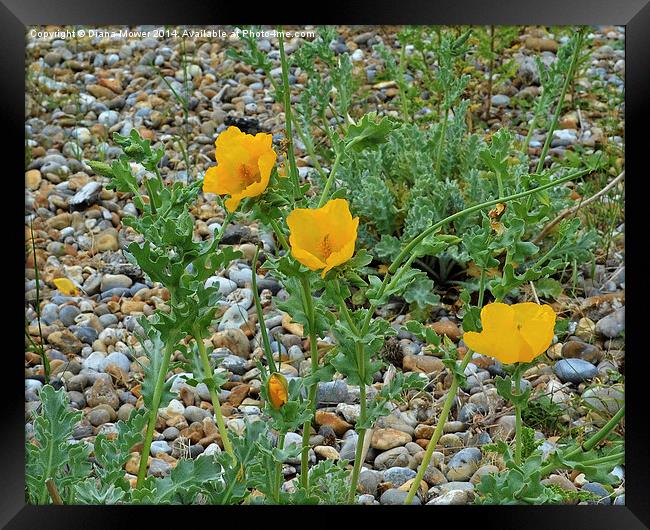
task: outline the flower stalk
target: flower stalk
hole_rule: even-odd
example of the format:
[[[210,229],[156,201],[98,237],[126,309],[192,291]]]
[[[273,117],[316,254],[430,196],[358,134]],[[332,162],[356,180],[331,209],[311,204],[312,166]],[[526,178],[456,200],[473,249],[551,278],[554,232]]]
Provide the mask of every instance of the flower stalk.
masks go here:
[[[217,426],[224,446],[224,450],[235,460],[235,456],[224,420],[218,395],[212,379],[213,375],[206,349],[201,336],[200,331],[195,325],[194,330],[194,337],[196,341],[199,352],[203,370],[206,378],[210,378],[210,383],[208,385],[215,415]]]
[[[148,461],[155,427],[164,384],[166,375],[168,371],[172,355],[175,349],[175,341],[170,341],[166,346],[163,352],[162,364],[155,384],[153,397],[146,430],[142,452],[140,458],[136,487],[137,490],[142,487],[147,469]]]
[[[515,411],[515,462],[517,465],[521,465],[522,459],[522,406],[520,400],[514,400],[513,404]],[[517,394],[521,394],[521,374],[522,368],[520,363],[517,363],[514,373],[514,386]]]
[[[293,145],[292,120],[291,99],[291,95],[288,77],[288,65],[286,57],[282,27],[278,27],[278,41],[280,54],[283,88],[283,92],[285,119],[286,137],[288,145],[287,152],[290,174],[296,193],[299,188],[299,178]]]
[[[315,327],[315,315],[312,297],[310,280],[306,274],[302,274],[300,278],[301,285],[303,293],[303,300],[305,312],[307,316],[309,325],[309,336],[310,348],[311,370],[312,374],[316,372],[318,368],[317,334]],[[302,447],[301,456],[301,472],[300,477],[301,483],[307,492],[309,491],[308,466],[309,449],[310,447],[309,440],[311,432],[311,419],[304,422],[303,427]],[[308,404],[312,419],[315,415],[316,403],[316,393],[318,383],[315,381],[310,384],[308,391]]]
[[[436,446],[441,436],[458,389],[459,383],[458,379],[454,373],[452,384],[448,392],[434,432],[427,446],[424,456],[417,473],[406,498],[404,504],[410,505],[413,500],[429,464]],[[472,356],[471,350],[468,350],[461,362],[459,370],[463,373]]]

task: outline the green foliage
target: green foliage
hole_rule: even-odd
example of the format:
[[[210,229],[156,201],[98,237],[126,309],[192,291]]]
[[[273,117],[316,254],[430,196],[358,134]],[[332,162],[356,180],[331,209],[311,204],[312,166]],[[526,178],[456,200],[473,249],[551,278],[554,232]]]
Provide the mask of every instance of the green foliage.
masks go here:
[[[492,447],[503,456],[507,467],[506,471],[496,474],[487,474],[482,476],[480,484],[476,488],[479,495],[475,500],[475,504],[502,505],[523,505],[556,504],[562,501],[562,497],[555,490],[541,484],[542,477],[540,470],[542,462],[541,454],[533,453],[520,466],[516,465],[509,448],[502,440]],[[488,451],[490,448],[483,447]]]
[[[346,468],[347,461],[343,460],[336,463],[330,460],[323,460],[309,470],[310,483],[313,485],[312,492],[317,499],[319,504],[332,505],[340,506],[346,503],[346,496],[349,485],[349,472]]]
[[[82,412],[69,409],[65,389],[54,390],[51,385],[44,385],[40,392],[42,407],[34,420],[34,440],[26,442],[26,485],[28,502],[32,504],[50,504],[51,500],[45,482],[52,479],[64,503],[75,503],[75,484],[88,476],[90,469],[88,457],[91,448],[83,443],[70,443],[74,426],[81,420]]]
[[[562,408],[551,400],[549,396],[541,395],[530,399],[528,403],[527,408],[522,411],[522,418],[525,424],[535,429],[540,430],[546,433],[554,434],[558,432],[560,419],[563,413]]]

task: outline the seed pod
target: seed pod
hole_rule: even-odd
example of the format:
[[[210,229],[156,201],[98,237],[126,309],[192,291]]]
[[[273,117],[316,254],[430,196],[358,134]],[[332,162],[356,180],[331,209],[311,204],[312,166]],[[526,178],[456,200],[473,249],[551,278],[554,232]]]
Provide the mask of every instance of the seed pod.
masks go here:
[[[286,379],[281,373],[272,373],[267,382],[267,391],[270,403],[274,409],[279,410],[288,400],[288,384]]]

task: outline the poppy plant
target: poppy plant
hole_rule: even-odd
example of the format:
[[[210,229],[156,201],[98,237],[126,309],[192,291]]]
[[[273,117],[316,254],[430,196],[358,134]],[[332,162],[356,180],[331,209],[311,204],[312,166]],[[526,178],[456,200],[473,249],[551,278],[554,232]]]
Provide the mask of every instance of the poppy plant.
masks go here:
[[[478,353],[492,357],[507,365],[518,362],[530,362],[549,347],[553,339],[556,316],[550,305],[541,305],[529,302],[510,305],[499,303],[492,303],[485,306],[481,312],[482,332],[465,332],[463,339],[468,347]]]
[[[232,126],[219,135],[215,143],[217,166],[210,167],[205,174],[203,185],[204,192],[230,196],[224,203],[229,212],[235,211],[243,199],[260,195],[266,190],[277,156],[272,147],[272,135],[263,133],[259,133],[254,136],[242,132],[239,128]]]
[[[328,201],[322,208],[310,209],[294,209],[287,218],[287,224],[290,230],[290,236],[289,240],[293,257],[301,263],[312,270],[318,270],[323,269],[322,277],[335,266],[342,264],[349,260],[354,254],[359,218],[352,218],[347,200],[338,198]]]

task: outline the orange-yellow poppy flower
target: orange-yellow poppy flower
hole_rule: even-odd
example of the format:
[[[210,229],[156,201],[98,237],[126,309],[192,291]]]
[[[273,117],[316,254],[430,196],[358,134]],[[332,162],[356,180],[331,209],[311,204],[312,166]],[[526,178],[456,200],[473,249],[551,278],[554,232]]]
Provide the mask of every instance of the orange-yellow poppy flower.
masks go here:
[[[288,400],[288,386],[286,378],[281,373],[274,373],[270,375],[267,384],[267,391],[270,403],[273,408],[277,410],[281,408]]]
[[[219,135],[215,143],[217,166],[209,167],[204,178],[203,191],[217,194],[230,196],[224,203],[229,212],[234,212],[244,198],[258,196],[266,190],[277,156],[272,147],[272,138],[270,134],[259,133],[254,136],[241,131],[236,127],[232,126]]]
[[[500,303],[492,303],[485,306],[481,312],[482,332],[465,332],[463,339],[467,346],[478,353],[492,357],[507,365],[517,362],[530,362],[549,347],[553,339],[556,317],[555,313],[549,305],[541,305],[530,302],[511,305]]]
[[[322,273],[323,277],[334,267],[348,261],[354,254],[359,217],[352,218],[347,200],[338,198],[327,202],[322,208],[310,209],[294,209],[286,219],[291,233],[289,240],[293,257],[312,270],[324,269]]]

